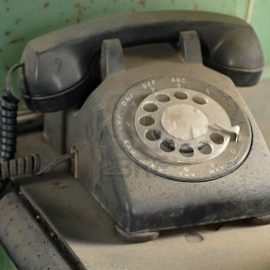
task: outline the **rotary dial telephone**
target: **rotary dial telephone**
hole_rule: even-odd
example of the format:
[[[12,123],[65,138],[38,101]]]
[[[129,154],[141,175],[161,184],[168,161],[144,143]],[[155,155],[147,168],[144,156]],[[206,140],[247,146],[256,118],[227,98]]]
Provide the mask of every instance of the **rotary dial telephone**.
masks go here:
[[[263,68],[263,59],[259,42],[251,26],[237,18],[213,13],[180,11],[162,11],[156,12],[134,13],[115,17],[95,20],[51,33],[29,42],[24,51],[19,68],[22,95],[29,108],[45,113],[44,132],[51,142],[56,156],[72,151],[74,158],[72,163],[74,177],[81,181],[95,199],[112,217],[120,234],[135,241],[153,239],[162,230],[214,223],[265,215],[270,213],[270,200],[268,195],[270,188],[270,155],[261,133],[247,106],[235,86],[251,86],[257,83]],[[157,59],[130,52],[134,48],[146,44],[158,44],[161,57]],[[167,57],[165,50],[170,50],[172,55]],[[11,97],[4,99],[12,103]]]

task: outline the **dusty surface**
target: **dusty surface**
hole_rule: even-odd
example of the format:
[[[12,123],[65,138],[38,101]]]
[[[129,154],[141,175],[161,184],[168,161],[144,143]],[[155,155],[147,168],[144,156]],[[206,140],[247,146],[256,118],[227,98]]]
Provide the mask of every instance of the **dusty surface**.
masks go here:
[[[91,198],[79,182],[56,172],[46,180],[40,181],[32,180],[25,184],[24,190],[31,194],[32,198],[49,218],[51,222],[60,233],[74,252],[82,261],[88,269],[124,269],[129,270],[136,269],[176,269],[187,270],[191,269],[210,270],[257,270],[270,269],[270,258],[269,254],[270,242],[270,225],[253,226],[243,222],[216,225],[192,229],[163,232],[159,238],[150,242],[135,244],[128,244],[120,241],[114,230],[112,220]],[[267,141],[270,145],[270,107],[268,103],[269,96],[268,89],[270,81],[263,81],[254,89],[240,89],[243,95],[257,119]],[[23,140],[35,139],[41,141],[31,135],[21,139],[21,151],[26,151]],[[37,152],[47,151],[46,145],[37,143],[35,147]],[[35,135],[40,137],[40,133]]]

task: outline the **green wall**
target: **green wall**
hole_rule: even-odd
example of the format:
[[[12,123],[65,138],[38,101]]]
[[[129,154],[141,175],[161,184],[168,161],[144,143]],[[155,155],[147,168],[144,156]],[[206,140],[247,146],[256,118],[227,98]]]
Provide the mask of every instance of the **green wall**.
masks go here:
[[[3,248],[0,245],[0,269],[3,270],[15,270],[17,269],[7,255]]]

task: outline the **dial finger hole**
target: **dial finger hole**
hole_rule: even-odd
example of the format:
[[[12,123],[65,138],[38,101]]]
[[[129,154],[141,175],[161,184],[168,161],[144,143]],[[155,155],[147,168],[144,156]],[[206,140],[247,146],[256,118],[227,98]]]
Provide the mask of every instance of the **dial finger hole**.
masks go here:
[[[207,103],[207,100],[205,98],[198,96],[194,96],[192,99],[194,102],[200,105],[203,105]]]
[[[140,118],[139,123],[144,126],[149,126],[153,125],[155,121],[154,120],[151,116],[144,116]]]
[[[165,139],[167,140],[163,140],[160,145],[160,149],[165,152],[173,152],[175,149],[175,145],[174,141],[170,139]]]
[[[193,147],[188,144],[182,144],[179,150],[180,154],[185,157],[190,157],[194,156],[194,151]]]
[[[174,95],[175,98],[183,100],[188,98],[187,94],[183,92],[178,91],[180,92],[175,92]]]
[[[146,138],[151,141],[156,141],[160,139],[161,137],[161,132],[159,130],[153,129],[151,129],[147,131],[145,135]]]
[[[166,95],[162,94],[158,95],[157,94],[156,99],[160,102],[166,102],[170,101],[170,97]]]
[[[207,155],[211,154],[212,152],[212,146],[207,142],[200,142],[197,148],[202,154]]]
[[[219,144],[219,145],[224,143],[224,136],[221,134],[214,132],[212,134],[211,132],[210,138],[215,144]]]
[[[146,103],[143,107],[143,109],[147,112],[154,112],[158,110],[158,108],[156,104],[152,103]]]

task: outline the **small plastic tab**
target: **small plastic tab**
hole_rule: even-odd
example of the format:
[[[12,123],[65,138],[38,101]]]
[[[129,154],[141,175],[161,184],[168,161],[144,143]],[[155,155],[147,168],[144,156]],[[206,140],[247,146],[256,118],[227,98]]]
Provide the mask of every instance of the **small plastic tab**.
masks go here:
[[[101,71],[101,75],[102,79],[104,79],[110,74],[120,70],[124,68],[123,53],[123,49],[121,43],[119,39],[111,39],[107,40],[102,41],[101,55],[100,64]]]
[[[185,32],[180,32],[179,39],[179,47],[180,51],[182,54],[185,62],[190,63],[202,63],[202,57],[200,41],[198,35],[196,31],[183,31]]]

